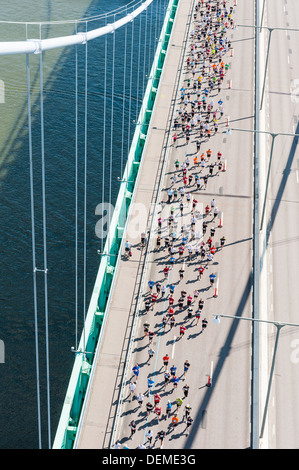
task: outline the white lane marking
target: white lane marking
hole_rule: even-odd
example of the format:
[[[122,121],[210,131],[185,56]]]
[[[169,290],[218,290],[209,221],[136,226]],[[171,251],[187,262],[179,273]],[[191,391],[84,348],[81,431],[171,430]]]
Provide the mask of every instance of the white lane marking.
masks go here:
[[[172,357],[171,355],[172,359],[174,358],[174,354],[176,341],[176,336],[174,336],[173,344],[172,353]]]

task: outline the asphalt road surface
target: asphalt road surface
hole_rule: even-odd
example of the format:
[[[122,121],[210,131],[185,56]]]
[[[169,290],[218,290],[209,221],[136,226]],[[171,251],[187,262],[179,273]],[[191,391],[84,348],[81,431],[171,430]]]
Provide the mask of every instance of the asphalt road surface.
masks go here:
[[[299,272],[299,220],[298,216],[299,190],[299,152],[296,138],[278,135],[275,139],[270,177],[270,183],[266,208],[264,240],[267,248],[267,259],[265,267],[266,282],[267,310],[268,319],[278,321],[299,324],[297,287]],[[298,118],[299,88],[299,66],[297,58],[299,53],[298,36],[299,32],[287,30],[274,30],[271,39],[269,62],[263,107],[265,130],[274,133],[299,133]],[[299,411],[297,398],[299,391],[299,327],[284,326],[280,333],[272,387],[269,403],[268,428],[266,437],[268,448],[299,448]],[[298,2],[294,0],[286,0],[272,3],[266,2],[265,8],[264,26],[275,28],[296,29],[299,24]],[[276,326],[266,326],[265,333],[268,343],[268,365],[270,370],[276,334]],[[265,156],[268,163],[271,147],[271,136],[265,138]],[[264,55],[266,55],[268,31],[264,30]],[[265,387],[268,380],[264,377]]]

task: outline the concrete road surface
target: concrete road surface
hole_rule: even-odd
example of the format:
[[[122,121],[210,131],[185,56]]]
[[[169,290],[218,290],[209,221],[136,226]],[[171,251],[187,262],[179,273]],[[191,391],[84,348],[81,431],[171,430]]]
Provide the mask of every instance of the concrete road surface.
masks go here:
[[[266,301],[265,305],[268,319],[299,324],[297,287],[299,274],[299,219],[298,215],[299,191],[299,152],[296,138],[278,135],[275,139],[265,222],[264,245],[267,249],[264,267],[264,279],[263,296]],[[299,134],[298,118],[299,88],[299,52],[298,31],[282,30],[275,30],[272,34],[270,46],[269,63],[262,116],[266,132]],[[269,417],[262,446],[273,448],[299,448],[299,408],[298,404],[299,388],[299,328],[286,326],[282,329],[280,334],[272,388],[269,403]],[[287,0],[276,2],[266,2],[265,7],[264,26],[275,28],[299,29],[299,13],[297,0]],[[276,333],[276,326],[268,326],[263,329],[268,346],[267,357],[268,369],[270,369]],[[272,138],[268,135],[264,143],[266,170],[269,159]],[[264,29],[263,36],[264,47],[262,53],[266,56],[267,41],[269,36],[268,31]],[[263,377],[264,389],[262,408],[265,401],[267,377]]]
[[[219,121],[219,131],[203,141],[198,155],[212,149],[212,163],[217,162],[217,152],[221,151],[226,171],[214,172],[208,179],[207,187],[198,190],[194,182],[185,189],[197,200],[195,238],[190,244],[193,248],[209,238],[211,227],[216,228],[213,240],[216,250],[213,261],[209,264],[193,254],[189,261],[187,248],[181,260],[177,253],[182,241],[181,224],[187,225],[187,232],[191,235],[191,204],[187,204],[185,194],[183,216],[179,209],[180,201],[167,203],[168,189],[171,185],[179,190],[182,185],[182,171],[175,171],[174,162],[178,159],[181,165],[188,154],[190,161],[189,174],[202,176],[209,173],[207,166],[202,169],[193,166],[193,159],[196,154],[197,127],[192,132],[189,144],[179,129],[178,139],[169,151],[161,199],[164,203],[158,216],[163,219],[161,249],[156,249],[156,232],[151,241],[142,306],[150,294],[147,281],[151,279],[167,286],[166,298],[159,297],[152,310],[147,313],[143,310],[139,318],[126,379],[127,398],[122,405],[115,438],[130,448],[137,448],[140,443],[149,446],[145,436],[148,429],[152,429],[154,449],[160,445],[156,437],[159,430],[166,431],[163,449],[220,448],[246,448],[250,447],[251,404],[251,322],[222,318],[220,325],[213,324],[213,314],[222,314],[251,317],[252,220],[253,168],[253,134],[237,131],[227,135],[227,122],[232,127],[242,129],[253,129],[254,81],[253,71],[254,51],[254,32],[247,27],[227,30],[227,37],[231,40],[233,52],[226,52],[225,61],[229,65],[220,94],[215,92],[207,99],[208,104],[213,98],[216,107],[219,99],[223,100],[224,114]],[[162,269],[169,264],[170,255],[164,245],[164,239],[168,232],[168,218],[173,204],[176,225],[171,230],[175,230],[179,238],[175,242],[175,261],[166,278]],[[236,23],[254,25],[254,2],[240,2],[234,9],[233,16]],[[176,390],[171,384],[164,390],[164,369],[162,357],[167,353],[170,357],[169,368],[175,364],[180,379]],[[168,323],[164,329],[161,321],[168,311],[169,286],[172,282],[175,286],[174,295],[175,325],[172,329]],[[178,300],[183,289],[194,298],[194,291],[199,290],[199,297],[194,303],[192,319],[187,318],[186,300],[182,311],[178,307]],[[129,384],[133,377],[132,367],[137,363],[141,366],[135,392],[146,395],[140,408],[135,397],[131,402]],[[145,406],[148,401],[153,402],[154,393],[161,394],[162,418],[159,422],[153,412],[147,418]],[[179,424],[174,428],[170,425],[176,408],[175,399],[184,397],[183,387],[186,383],[189,387],[189,393],[178,412]],[[149,339],[144,336],[143,324],[146,320],[150,323],[150,330],[156,332],[151,344],[155,353],[149,365],[148,354]],[[188,436],[183,418],[186,403],[191,404],[193,422]],[[203,216],[206,205],[210,205],[214,198],[221,217]],[[194,314],[200,297],[204,300],[204,307],[198,325]],[[187,88],[187,81],[192,75],[185,66],[181,86]],[[166,419],[165,412],[168,399],[173,403],[171,416]],[[130,424],[134,419],[138,430],[130,440]],[[208,220],[207,235],[196,237],[201,233],[203,220]],[[148,395],[147,381],[150,376],[155,382],[152,392]],[[197,278],[199,265],[206,267],[202,279]],[[191,367],[183,378],[183,366],[187,359]],[[216,282],[210,287],[209,276],[212,272],[216,274]],[[220,239],[223,235],[227,238],[224,248],[219,250]],[[205,317],[208,321],[208,327],[202,332],[202,321]],[[180,108],[180,91],[175,102],[176,110]],[[180,325],[186,325],[184,336],[180,337]],[[179,269],[184,266],[184,278],[180,280]],[[191,48],[188,44],[184,65]],[[227,2],[229,7],[234,2]]]

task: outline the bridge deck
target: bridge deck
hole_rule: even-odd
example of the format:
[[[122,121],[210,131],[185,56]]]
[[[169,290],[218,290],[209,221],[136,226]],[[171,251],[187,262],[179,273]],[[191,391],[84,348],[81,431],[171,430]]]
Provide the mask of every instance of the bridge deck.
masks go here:
[[[213,163],[217,161],[216,154],[220,150],[227,165],[227,170],[209,176],[206,190],[188,186],[192,197],[198,201],[196,230],[202,222],[202,213],[213,197],[221,213],[223,227],[219,228],[220,218],[207,217],[208,227],[204,242],[209,237],[211,226],[216,228],[214,242],[218,248],[221,235],[226,236],[226,246],[221,250],[217,249],[213,262],[208,267],[197,257],[189,260],[186,251],[182,260],[178,260],[178,247],[182,240],[175,241],[176,261],[165,280],[163,269],[169,261],[169,255],[162,241],[161,249],[157,251],[154,237],[150,245],[146,266],[144,290],[138,294],[146,249],[139,248],[140,234],[144,227],[136,222],[139,208],[144,206],[146,215],[157,198],[167,202],[167,190],[171,184],[178,188],[182,186],[181,171],[175,172],[174,163],[177,158],[182,164],[187,152],[190,159],[190,173],[208,174],[208,169],[193,168],[198,128],[192,131],[189,145],[180,131],[176,146],[172,145],[171,119],[180,102],[180,88],[191,75],[184,66],[182,78],[179,71],[189,30],[192,7],[190,0],[180,0],[152,120],[150,132],[140,173],[135,201],[137,212],[130,217],[126,237],[133,245],[132,259],[122,259],[118,270],[111,304],[77,448],[106,448],[111,445],[110,438],[128,346],[130,342],[130,332],[138,298],[142,300],[142,309],[149,292],[147,283],[149,279],[175,285],[175,311],[176,325],[171,329],[168,323],[165,329],[161,328],[162,317],[167,314],[168,301],[159,297],[154,309],[139,317],[132,342],[133,350],[129,358],[125,387],[127,398],[122,404],[115,439],[133,448],[146,441],[145,432],[151,428],[155,436],[161,428],[167,432],[164,448],[242,448],[250,446],[250,323],[222,319],[221,326],[213,325],[213,313],[251,316],[252,160],[253,142],[251,133],[234,133],[227,137],[225,116],[220,120],[218,133],[202,143],[199,155],[211,147]],[[253,34],[249,27],[235,31],[228,30],[227,34],[232,41],[235,59],[226,54],[225,61],[231,65],[226,75],[220,95],[213,93],[214,103],[220,98],[224,101],[225,113],[238,128],[250,129],[253,124]],[[189,384],[188,400],[192,407],[193,423],[189,437],[185,435],[186,426],[183,420],[184,403],[178,414],[179,423],[176,429],[171,429],[171,417],[158,421],[153,413],[147,418],[144,404],[153,400],[153,395],[147,396],[147,378],[152,376],[155,382],[153,393],[160,392],[163,416],[167,400],[172,400],[174,412],[176,398],[183,397],[182,385]],[[188,321],[186,308],[181,312],[176,305],[182,289],[193,296],[194,290],[198,290],[205,303],[201,319],[207,317],[208,323],[207,331],[201,334],[201,322],[197,324],[194,317]],[[168,352],[170,359],[169,366],[176,364],[180,381],[176,391],[170,384],[164,391],[164,371],[162,358]],[[140,375],[137,382],[136,394],[142,393],[146,396],[140,410],[136,400],[130,401],[129,385],[135,363],[140,364]],[[174,203],[178,235],[183,218],[190,234],[191,208],[184,199],[184,216],[179,214],[179,202]],[[235,9],[234,19],[253,25],[253,8],[241,5]],[[146,318],[155,334],[152,344],[155,354],[149,366],[148,362],[148,339],[143,336],[143,325]],[[166,220],[162,232],[162,238],[166,236],[171,204],[165,203],[159,216]],[[209,276],[212,272],[217,274],[217,297],[209,283]],[[138,430],[131,440],[129,424],[134,419]],[[191,366],[183,382],[183,364],[188,359]],[[198,268],[201,264],[206,267],[202,280],[198,281]],[[184,324],[187,328],[184,337],[180,338],[179,327]],[[183,265],[185,269],[184,279],[180,281],[178,271]],[[212,376],[212,387],[206,388],[209,374]],[[231,90],[226,82],[231,79],[234,85]],[[191,242],[194,248],[203,238]],[[162,172],[162,192],[158,192]],[[172,178],[175,174],[178,178],[175,184]],[[166,163],[165,173],[163,167],[164,158]]]

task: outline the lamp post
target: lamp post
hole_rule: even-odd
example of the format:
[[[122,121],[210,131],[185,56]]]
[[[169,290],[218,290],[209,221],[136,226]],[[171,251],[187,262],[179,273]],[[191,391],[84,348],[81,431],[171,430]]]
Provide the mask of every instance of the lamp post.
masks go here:
[[[217,314],[219,315],[214,315],[213,323],[219,324],[220,322],[219,317],[228,318],[239,320],[245,320],[254,322],[258,322],[271,324],[275,326],[277,330],[276,333],[275,345],[273,355],[270,373],[267,392],[265,404],[261,426],[260,438],[263,438],[264,430],[267,416],[268,406],[270,395],[273,376],[276,357],[280,330],[285,326],[299,327],[299,324],[283,322],[251,318],[227,315]]]
[[[269,54],[271,38],[272,38],[272,32],[275,30],[280,31],[294,31],[298,33],[299,29],[294,28],[272,27],[262,26],[263,17],[264,11],[265,0],[264,0],[262,17],[260,26],[252,25],[235,25],[238,27],[247,27],[252,28],[259,29],[260,32],[264,29],[268,30],[269,34],[268,41],[267,49],[267,53],[265,62],[265,66],[263,84],[262,94],[261,98],[260,109],[261,110],[263,106],[263,102],[265,85],[266,78],[268,65]]]
[[[264,217],[269,183],[271,166],[272,164],[273,151],[275,139],[278,136],[284,136],[299,137],[299,134],[285,133],[281,132],[275,133],[268,131],[253,130],[247,129],[237,129],[231,128],[226,131],[227,135],[231,135],[231,131],[251,132],[252,133],[267,134],[271,136],[272,137],[272,141],[271,145],[269,162],[268,166],[266,184],[264,197],[263,206],[260,225],[260,232],[263,228]]]

